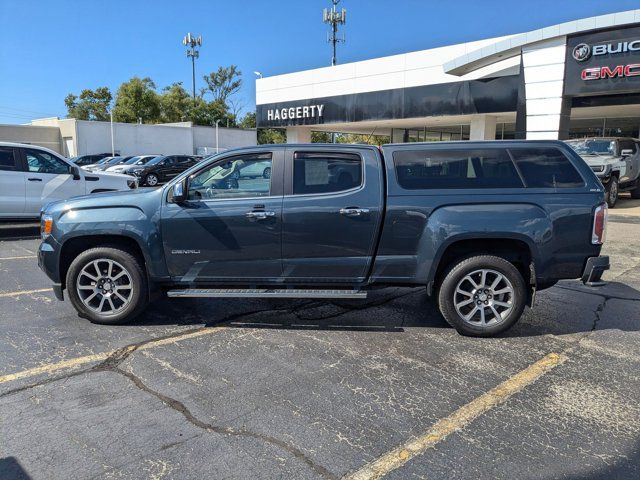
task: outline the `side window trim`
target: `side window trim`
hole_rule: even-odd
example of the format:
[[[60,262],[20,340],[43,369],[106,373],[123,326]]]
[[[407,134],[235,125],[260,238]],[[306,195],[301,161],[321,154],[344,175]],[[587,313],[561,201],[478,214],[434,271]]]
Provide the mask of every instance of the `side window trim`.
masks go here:
[[[206,165],[187,176],[191,179],[215,165],[248,156],[270,154],[271,167],[273,172],[281,171],[282,166],[278,168],[277,165],[285,163],[280,159],[278,160],[277,150],[271,150],[267,151],[259,151],[233,154],[216,160]],[[197,201],[208,202],[239,201],[254,200],[264,200],[282,197],[282,181],[273,175],[269,178],[270,184],[270,188],[269,195],[255,196],[230,197],[216,198],[204,198]],[[164,198],[167,198],[170,189],[168,188]]]
[[[364,157],[358,152],[340,151],[312,150],[308,149],[296,150],[291,149],[289,154],[290,161],[287,170],[291,179],[285,187],[285,197],[307,197],[311,196],[318,197],[327,197],[344,195],[346,193],[353,193],[363,189],[366,184],[366,171]],[[312,154],[325,155],[329,158],[340,159],[342,155],[358,156],[360,164],[360,185],[343,190],[329,192],[309,193],[294,193],[294,182],[295,180],[294,173],[296,158],[296,154]]]

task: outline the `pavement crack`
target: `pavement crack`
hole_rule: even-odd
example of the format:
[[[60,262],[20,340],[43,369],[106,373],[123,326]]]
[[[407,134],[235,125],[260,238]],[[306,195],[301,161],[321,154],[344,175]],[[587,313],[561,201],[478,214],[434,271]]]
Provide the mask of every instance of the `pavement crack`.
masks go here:
[[[306,464],[318,474],[322,477],[328,479],[337,479],[338,477],[330,472],[324,467],[315,462],[299,449],[277,438],[248,430],[244,429],[238,430],[228,427],[214,425],[203,421],[199,419],[180,401],[155,390],[146,385],[138,376],[131,372],[121,369],[118,365],[108,370],[120,374],[127,378],[140,390],[155,397],[174,410],[182,415],[191,424],[199,428],[207,431],[225,435],[251,438],[268,443],[286,451]]]

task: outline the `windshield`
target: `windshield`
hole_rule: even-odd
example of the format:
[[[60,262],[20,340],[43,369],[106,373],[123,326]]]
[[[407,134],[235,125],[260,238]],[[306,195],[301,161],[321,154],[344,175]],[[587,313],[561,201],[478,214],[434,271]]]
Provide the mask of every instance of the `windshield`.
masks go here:
[[[145,164],[150,165],[154,165],[159,163],[167,157],[164,156],[159,156],[153,158]]]
[[[615,141],[602,139],[588,139],[584,140],[573,140],[567,142],[569,146],[575,150],[578,154],[585,155],[615,155]]]
[[[135,156],[124,162],[122,163],[126,165],[131,165],[136,163],[142,157],[138,156]]]
[[[149,157],[142,157],[138,159],[135,163],[137,165],[145,165],[149,163],[152,160],[158,157],[151,156],[147,156]]]
[[[109,165],[114,165],[119,163],[122,162],[123,158],[124,157],[112,157],[108,162]]]
[[[106,157],[95,163],[95,165],[101,165],[106,163],[111,159],[116,158],[114,157]]]

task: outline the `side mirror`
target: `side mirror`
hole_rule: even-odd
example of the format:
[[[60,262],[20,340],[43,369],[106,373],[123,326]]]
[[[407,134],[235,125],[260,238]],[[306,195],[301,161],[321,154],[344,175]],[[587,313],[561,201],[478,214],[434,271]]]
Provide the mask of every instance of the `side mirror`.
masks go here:
[[[181,203],[187,200],[187,194],[188,190],[187,185],[187,181],[186,179],[173,185],[171,199],[173,203]]]
[[[623,157],[632,156],[634,152],[633,151],[632,149],[622,149],[621,152],[621,156]]]
[[[73,177],[74,180],[81,180],[80,169],[77,165],[74,165],[70,167],[70,173]]]

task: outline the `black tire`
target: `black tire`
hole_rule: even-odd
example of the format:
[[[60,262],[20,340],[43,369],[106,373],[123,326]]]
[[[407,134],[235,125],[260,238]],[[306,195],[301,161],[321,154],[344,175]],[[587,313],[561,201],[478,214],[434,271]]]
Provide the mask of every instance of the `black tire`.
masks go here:
[[[149,173],[145,178],[143,183],[148,186],[154,187],[159,185],[160,181],[158,176],[153,173]]]
[[[438,292],[438,300],[439,308],[446,321],[462,335],[478,337],[490,337],[505,331],[514,325],[520,318],[526,304],[528,291],[526,283],[518,269],[511,263],[500,257],[489,255],[480,255],[462,259],[449,267],[445,273]],[[455,291],[468,274],[484,269],[499,273],[510,282],[513,292],[510,299],[511,308],[504,318],[498,320],[497,316],[493,316],[494,324],[483,324],[465,320],[456,307],[456,298],[461,298]],[[471,305],[467,308],[475,307],[476,300],[471,300]],[[497,294],[494,300],[489,297],[491,304],[499,298]],[[474,293],[470,298],[477,298]],[[502,310],[501,314],[508,310]]]
[[[619,189],[618,178],[614,176],[611,176],[610,180],[605,186],[605,200],[609,208],[614,208],[617,202],[619,195]]]
[[[263,172],[263,175],[262,175],[264,179],[270,179],[271,175],[271,167],[266,167]]]
[[[128,322],[136,318],[146,307],[148,300],[148,292],[146,275],[138,260],[128,251],[113,247],[98,247],[87,250],[74,259],[69,268],[66,277],[66,289],[71,302],[81,317],[86,318],[93,323],[114,325]],[[123,267],[129,277],[132,287],[128,304],[123,304],[121,310],[116,310],[111,314],[101,314],[86,305],[80,295],[78,287],[78,279],[83,269],[93,263],[98,260],[98,266],[103,262],[113,261]],[[101,301],[103,295],[99,294],[94,298],[96,302]],[[90,285],[94,283],[83,276],[82,281],[88,281]],[[93,291],[89,290],[87,296],[91,295]],[[118,303],[117,299],[113,296],[114,302]],[[125,290],[123,295],[127,294]]]

